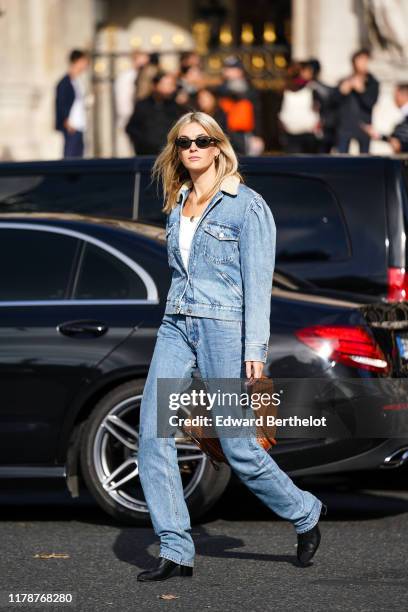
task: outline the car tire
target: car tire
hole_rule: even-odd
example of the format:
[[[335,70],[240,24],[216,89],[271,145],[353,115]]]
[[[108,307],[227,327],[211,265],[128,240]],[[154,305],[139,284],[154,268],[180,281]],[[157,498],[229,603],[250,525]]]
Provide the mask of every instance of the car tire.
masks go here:
[[[118,495],[108,492],[102,482],[105,475],[109,478],[108,459],[101,454],[108,446],[105,440],[103,447],[100,446],[101,438],[106,434],[106,424],[110,424],[112,418],[118,418],[120,407],[127,407],[127,412],[122,413],[123,420],[133,411],[140,408],[140,401],[144,386],[144,380],[125,382],[109,392],[97,402],[83,427],[80,446],[80,460],[82,476],[89,491],[97,503],[102,509],[121,523],[140,526],[151,525],[150,516],[144,498],[139,477],[135,476],[125,484],[132,493],[132,482],[135,490],[139,491],[139,497],[134,496],[137,501],[143,502],[144,506],[129,502],[128,494]],[[218,463],[219,470],[215,469],[208,457],[193,443],[191,447],[200,457],[199,461],[180,462],[181,469],[186,466],[190,468],[196,464],[195,481],[190,480],[190,494],[188,487],[184,488],[186,500],[192,522],[196,521],[214,506],[225,490],[231,477],[231,468],[223,463]],[[128,453],[129,470],[135,469],[130,460],[132,452],[122,443],[124,454]],[[118,441],[113,437],[112,445],[118,445]],[[133,454],[133,460],[137,455],[137,449]],[[186,451],[190,456],[192,451]]]

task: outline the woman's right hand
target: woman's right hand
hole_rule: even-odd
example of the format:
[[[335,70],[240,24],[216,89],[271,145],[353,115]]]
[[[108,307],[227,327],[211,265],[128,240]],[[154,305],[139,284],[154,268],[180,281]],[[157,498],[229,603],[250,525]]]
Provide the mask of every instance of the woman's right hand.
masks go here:
[[[245,361],[246,373],[247,378],[250,379],[257,379],[262,377],[264,363],[260,361]]]

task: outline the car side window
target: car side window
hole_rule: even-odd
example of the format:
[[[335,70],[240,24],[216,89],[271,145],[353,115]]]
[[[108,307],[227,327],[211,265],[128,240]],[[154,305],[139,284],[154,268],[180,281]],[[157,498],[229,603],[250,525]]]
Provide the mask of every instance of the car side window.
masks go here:
[[[83,255],[77,283],[74,289],[73,298],[81,300],[82,299],[147,299],[146,287],[138,274],[125,263],[112,254],[93,244],[89,243],[85,243],[85,249]]]
[[[316,262],[344,260],[351,256],[349,237],[340,206],[336,199],[334,194],[324,182],[318,179],[291,175],[254,174],[248,176],[246,180],[247,184],[261,195],[270,207],[275,219],[277,230],[276,259],[279,263],[301,262],[305,261]]]
[[[10,228],[2,227],[0,231],[0,264],[1,268],[0,301],[21,301],[58,300],[65,299],[75,254],[78,243],[78,239],[58,233],[38,230]]]

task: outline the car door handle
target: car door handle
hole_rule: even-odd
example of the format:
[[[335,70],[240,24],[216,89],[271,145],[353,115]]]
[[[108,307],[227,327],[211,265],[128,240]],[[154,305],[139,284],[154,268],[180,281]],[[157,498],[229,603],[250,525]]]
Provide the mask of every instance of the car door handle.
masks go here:
[[[57,325],[56,330],[64,335],[71,337],[100,337],[108,331],[108,326],[102,322],[94,320],[76,320],[74,321],[68,321]]]

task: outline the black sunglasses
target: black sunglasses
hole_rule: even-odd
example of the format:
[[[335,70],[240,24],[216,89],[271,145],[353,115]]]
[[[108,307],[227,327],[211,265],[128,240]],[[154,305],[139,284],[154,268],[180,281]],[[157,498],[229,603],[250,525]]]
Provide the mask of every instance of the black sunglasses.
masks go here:
[[[187,137],[180,137],[176,138],[175,142],[176,146],[177,146],[183,149],[187,149],[190,148],[192,142],[195,142],[198,148],[207,148],[213,143],[217,142],[218,139],[202,135],[204,136],[199,136],[195,139],[191,139]]]

